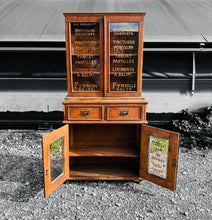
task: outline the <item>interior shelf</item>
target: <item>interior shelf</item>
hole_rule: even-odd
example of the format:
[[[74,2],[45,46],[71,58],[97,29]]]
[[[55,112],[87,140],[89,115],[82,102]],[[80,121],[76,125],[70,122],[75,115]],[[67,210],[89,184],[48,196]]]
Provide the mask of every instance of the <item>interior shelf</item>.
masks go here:
[[[136,147],[122,146],[79,146],[77,147],[70,147],[69,150],[69,156],[72,157],[94,157],[92,156],[99,157],[131,157],[138,158],[139,156],[139,152],[137,148]]]
[[[139,54],[110,54],[110,56],[120,56],[118,57],[127,56],[137,56]]]
[[[79,72],[74,71],[74,72],[71,73],[74,74],[100,74],[100,72],[95,72],[81,71],[77,71]]]
[[[85,54],[70,54],[73,56],[90,56],[88,57],[95,56],[100,56],[100,54],[97,54],[87,53]]]
[[[125,72],[121,71],[123,72],[120,71],[118,72],[110,72],[110,74],[136,74],[138,72]]]
[[[135,168],[135,166],[130,166],[127,164],[82,164],[84,165],[79,165],[71,167],[69,179],[72,180],[82,180],[80,179],[87,180],[93,180],[91,179],[100,180],[132,180],[139,179],[138,173],[138,169]]]

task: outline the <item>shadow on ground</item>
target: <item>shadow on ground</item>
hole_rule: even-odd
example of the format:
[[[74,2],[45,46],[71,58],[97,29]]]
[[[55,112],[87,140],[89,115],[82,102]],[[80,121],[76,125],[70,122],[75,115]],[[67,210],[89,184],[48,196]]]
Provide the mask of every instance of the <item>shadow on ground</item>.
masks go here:
[[[3,187],[0,188],[4,189],[0,191],[0,199],[18,202],[27,202],[31,198],[35,197],[36,194],[44,187],[43,182],[43,169],[42,160],[38,158],[32,157],[24,157],[7,154],[5,155],[0,155],[1,160],[0,161],[1,172],[0,173],[0,183]]]

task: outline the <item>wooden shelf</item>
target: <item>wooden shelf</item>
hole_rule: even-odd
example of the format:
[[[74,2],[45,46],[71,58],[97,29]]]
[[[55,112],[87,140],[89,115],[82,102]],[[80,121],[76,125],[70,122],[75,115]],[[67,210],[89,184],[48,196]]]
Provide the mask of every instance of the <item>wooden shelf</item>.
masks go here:
[[[137,74],[137,72],[127,72],[121,71],[123,72],[119,71],[121,72],[110,72],[110,74]]]
[[[135,148],[137,147],[121,146],[80,146],[76,147],[73,147],[69,148],[69,156],[72,157],[113,157],[132,157],[137,158],[139,157],[139,153],[138,149]]]
[[[100,56],[100,54],[91,54],[87,53],[89,54],[70,54],[73,56],[91,56],[89,57],[94,56]]]
[[[71,73],[74,74],[100,74],[100,72],[92,72],[82,71],[76,72],[77,71]]]
[[[69,173],[69,179],[72,180],[93,180],[91,179],[100,180],[137,180],[139,179],[138,172],[138,167],[137,170],[135,166],[129,166],[129,164],[102,164],[83,164],[85,165],[80,165],[72,167]]]
[[[138,56],[138,54],[110,54],[110,56]]]

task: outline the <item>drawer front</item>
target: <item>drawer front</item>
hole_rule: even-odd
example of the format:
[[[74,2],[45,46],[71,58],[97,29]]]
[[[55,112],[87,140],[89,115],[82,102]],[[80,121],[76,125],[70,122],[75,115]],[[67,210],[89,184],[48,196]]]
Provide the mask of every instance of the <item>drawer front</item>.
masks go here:
[[[114,106],[110,106],[108,107],[107,108],[107,120],[142,120],[142,106],[128,107]]]
[[[102,107],[68,107],[68,120],[102,120]]]

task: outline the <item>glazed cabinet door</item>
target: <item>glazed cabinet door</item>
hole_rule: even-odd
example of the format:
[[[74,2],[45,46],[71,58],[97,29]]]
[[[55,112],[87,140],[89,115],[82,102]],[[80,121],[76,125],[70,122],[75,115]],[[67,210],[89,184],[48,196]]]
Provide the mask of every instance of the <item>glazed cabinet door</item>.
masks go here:
[[[105,86],[106,90],[106,96],[141,96],[141,90],[143,54],[143,33],[144,15],[126,16],[105,16],[105,42],[106,60],[105,64],[106,84]]]
[[[142,125],[141,145],[140,156],[140,177],[150,181],[156,184],[169,189],[175,191],[176,187],[176,183],[178,162],[179,137],[179,134],[174,132],[169,131],[152,127],[146,125]]]
[[[103,96],[103,70],[104,72],[103,63],[103,17],[93,16],[72,16],[70,17],[66,17],[66,45],[67,65],[68,87],[68,92],[69,96]]]
[[[43,159],[44,177],[44,181],[45,197],[49,196],[52,192],[66,180],[69,178],[69,127],[70,126],[66,125],[44,136],[43,137]]]

